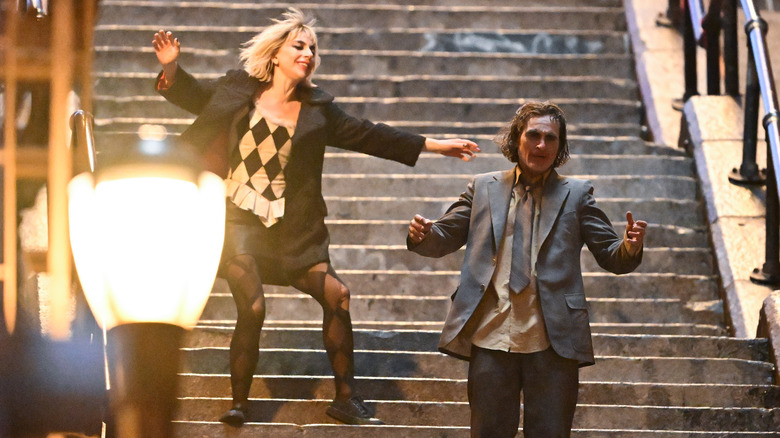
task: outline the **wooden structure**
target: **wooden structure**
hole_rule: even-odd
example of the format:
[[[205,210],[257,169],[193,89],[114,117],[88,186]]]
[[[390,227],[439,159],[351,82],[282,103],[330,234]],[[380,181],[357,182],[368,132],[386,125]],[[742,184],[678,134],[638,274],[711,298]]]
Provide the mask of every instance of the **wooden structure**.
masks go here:
[[[67,185],[72,173],[69,125],[71,91],[76,90],[83,109],[90,110],[93,24],[96,10],[96,0],[52,0],[34,5],[28,0],[1,0],[2,4],[1,19],[2,23],[0,75],[4,86],[4,109],[2,153],[0,158],[3,174],[3,258],[0,267],[0,279],[3,285],[3,312],[7,331],[13,334],[17,317],[19,256],[17,243],[17,182],[25,178],[45,180],[48,194],[48,247],[43,268],[50,276],[49,291],[52,309],[67,309],[72,289],[72,267],[68,234],[67,211]],[[17,125],[17,103],[21,84],[35,83],[48,90],[48,111],[47,144],[39,145],[25,144],[19,141]],[[70,322],[64,312],[52,312],[49,324],[51,338],[61,340],[68,338]]]

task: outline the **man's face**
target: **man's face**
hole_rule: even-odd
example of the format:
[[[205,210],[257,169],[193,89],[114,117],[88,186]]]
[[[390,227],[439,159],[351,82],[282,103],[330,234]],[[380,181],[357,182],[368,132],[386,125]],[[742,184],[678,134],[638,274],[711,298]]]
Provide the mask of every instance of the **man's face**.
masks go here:
[[[518,163],[522,172],[531,177],[537,177],[542,175],[552,167],[558,153],[559,145],[559,125],[557,121],[553,120],[551,116],[542,116],[529,119],[526,128],[519,138],[518,145]]]

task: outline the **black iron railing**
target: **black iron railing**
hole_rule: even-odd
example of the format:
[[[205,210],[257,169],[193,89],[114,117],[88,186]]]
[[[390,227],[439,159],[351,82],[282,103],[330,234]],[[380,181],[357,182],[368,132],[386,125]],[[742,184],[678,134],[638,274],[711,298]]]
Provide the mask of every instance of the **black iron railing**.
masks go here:
[[[750,279],[758,284],[780,285],[780,200],[778,196],[778,178],[774,170],[780,167],[780,135],[778,131],[780,123],[777,94],[766,44],[767,24],[760,17],[752,0],[739,0],[744,16],[748,50],[744,104],[743,162],[729,174],[729,180],[736,185],[766,184],[766,236],[765,261],[762,267],[754,269]],[[720,95],[720,36],[723,35],[723,55],[725,94],[739,97],[737,25],[737,0],[711,0],[706,14],[701,0],[684,0],[682,17],[685,63],[685,88],[684,101],[698,93],[696,57],[697,45],[705,48],[707,55],[707,95]],[[766,133],[767,151],[767,167],[765,171],[760,170],[756,162],[759,109],[759,101],[763,106],[763,125]]]

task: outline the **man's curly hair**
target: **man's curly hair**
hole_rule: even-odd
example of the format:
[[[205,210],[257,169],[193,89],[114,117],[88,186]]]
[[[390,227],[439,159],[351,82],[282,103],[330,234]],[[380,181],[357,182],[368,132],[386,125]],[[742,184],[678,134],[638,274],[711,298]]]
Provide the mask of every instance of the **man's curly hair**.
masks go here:
[[[564,164],[570,157],[567,137],[566,122],[563,110],[555,104],[549,101],[541,102],[532,101],[524,104],[519,108],[510,123],[501,129],[494,139],[494,141],[499,147],[503,154],[513,163],[517,163],[519,159],[518,154],[519,139],[526,128],[529,120],[536,117],[549,116],[559,124],[559,150],[552,167],[556,168]]]

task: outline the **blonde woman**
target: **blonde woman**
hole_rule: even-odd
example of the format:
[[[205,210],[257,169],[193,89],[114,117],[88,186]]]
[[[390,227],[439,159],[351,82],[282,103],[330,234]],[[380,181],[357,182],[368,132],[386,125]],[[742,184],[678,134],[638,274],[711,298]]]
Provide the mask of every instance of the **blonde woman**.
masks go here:
[[[327,212],[321,189],[323,157],[327,145],[414,165],[422,150],[468,160],[480,150],[475,143],[464,139],[437,140],[409,133],[348,115],[333,102],[333,97],[312,84],[312,76],[320,61],[314,24],[298,10],[291,8],[246,44],[239,55],[245,69],[229,71],[217,81],[199,81],[177,64],[181,45],[171,32],[159,31],[154,37],[153,46],[162,68],[157,80],[157,91],[171,102],[198,116],[191,126],[181,135],[181,139],[199,149],[208,168],[225,177],[228,186],[226,236],[220,275],[227,280],[237,308],[238,316],[230,347],[230,363],[233,406],[219,421],[235,426],[241,426],[246,419],[249,389],[259,356],[259,339],[265,316],[263,284],[290,285],[312,296],[323,308],[323,342],[335,376],[335,398],[327,410],[328,415],[347,424],[383,424],[354,392],[353,334],[349,310],[350,293],[331,265],[328,252],[329,237],[324,220]]]

